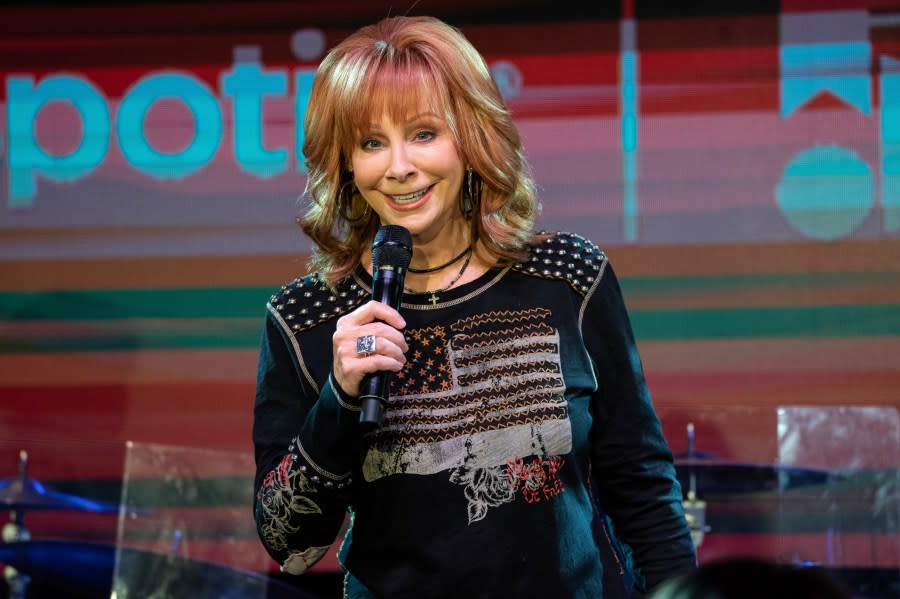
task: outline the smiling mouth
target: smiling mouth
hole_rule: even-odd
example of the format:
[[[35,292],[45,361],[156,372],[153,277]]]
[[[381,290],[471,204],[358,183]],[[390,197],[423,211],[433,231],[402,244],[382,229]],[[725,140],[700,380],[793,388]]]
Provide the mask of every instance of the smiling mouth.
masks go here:
[[[391,199],[395,202],[399,204],[408,204],[414,202],[424,196],[433,186],[429,186],[421,190],[410,194],[398,195],[390,195]]]

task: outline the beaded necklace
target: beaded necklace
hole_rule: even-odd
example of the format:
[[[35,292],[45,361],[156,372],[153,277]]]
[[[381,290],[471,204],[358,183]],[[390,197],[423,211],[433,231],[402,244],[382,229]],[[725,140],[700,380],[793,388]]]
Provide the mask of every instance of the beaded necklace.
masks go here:
[[[447,264],[452,264],[465,254],[465,259],[459,271],[449,284],[442,288],[434,290],[415,291],[404,285],[404,289],[408,294],[420,295],[431,294],[427,301],[434,305],[439,301],[437,294],[447,291],[455,285],[461,278],[469,265],[472,254],[472,246],[469,246],[464,252]],[[417,272],[407,268],[411,272]],[[422,272],[429,272],[427,271],[419,271]],[[433,270],[440,270],[438,268]]]

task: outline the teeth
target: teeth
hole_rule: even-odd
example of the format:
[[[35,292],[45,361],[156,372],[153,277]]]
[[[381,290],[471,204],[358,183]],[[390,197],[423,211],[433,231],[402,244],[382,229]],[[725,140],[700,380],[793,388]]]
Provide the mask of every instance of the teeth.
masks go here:
[[[416,192],[404,195],[393,195],[391,196],[394,201],[398,203],[409,203],[418,199],[422,197],[428,190],[428,188]]]

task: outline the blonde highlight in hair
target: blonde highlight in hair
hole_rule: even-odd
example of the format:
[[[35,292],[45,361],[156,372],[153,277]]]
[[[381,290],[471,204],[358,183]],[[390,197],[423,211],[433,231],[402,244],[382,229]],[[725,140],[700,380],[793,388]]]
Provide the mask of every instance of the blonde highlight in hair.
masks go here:
[[[482,192],[470,222],[472,239],[479,239],[500,264],[521,260],[530,241],[539,207],[533,183],[517,129],[483,58],[459,30],[432,17],[391,17],[356,31],[329,52],[318,67],[304,121],[304,153],[308,173],[306,194],[311,203],[299,222],[304,232],[315,242],[311,264],[331,284],[347,276],[356,267],[380,224],[374,211],[366,218],[346,218],[365,214],[365,201],[358,192],[351,195],[350,205],[341,210],[341,188],[352,180],[349,160],[362,132],[384,114],[399,122],[420,108],[423,99],[432,103],[428,108],[446,120],[455,140],[463,162],[480,176]]]

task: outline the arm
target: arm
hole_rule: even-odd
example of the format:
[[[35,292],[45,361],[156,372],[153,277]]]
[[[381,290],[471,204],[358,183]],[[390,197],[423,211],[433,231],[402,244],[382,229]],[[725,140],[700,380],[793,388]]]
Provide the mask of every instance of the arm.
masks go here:
[[[301,574],[323,556],[340,531],[349,502],[350,480],[358,422],[358,407],[337,389],[330,376],[320,390],[303,372],[278,319],[270,312],[267,317],[259,357],[253,430],[256,464],[254,514],[259,536],[265,548],[287,573]],[[328,354],[330,348],[323,346],[312,351]],[[328,364],[329,354],[321,358]]]
[[[600,501],[614,523],[616,535],[631,548],[634,560],[639,589],[650,590],[664,580],[693,569],[696,564],[696,557],[682,508],[682,492],[676,477],[672,456],[653,406],[629,319],[616,277],[608,262],[604,261],[594,285],[585,299],[582,332],[597,373],[598,389],[593,401],[594,427],[592,434],[592,463]]]

